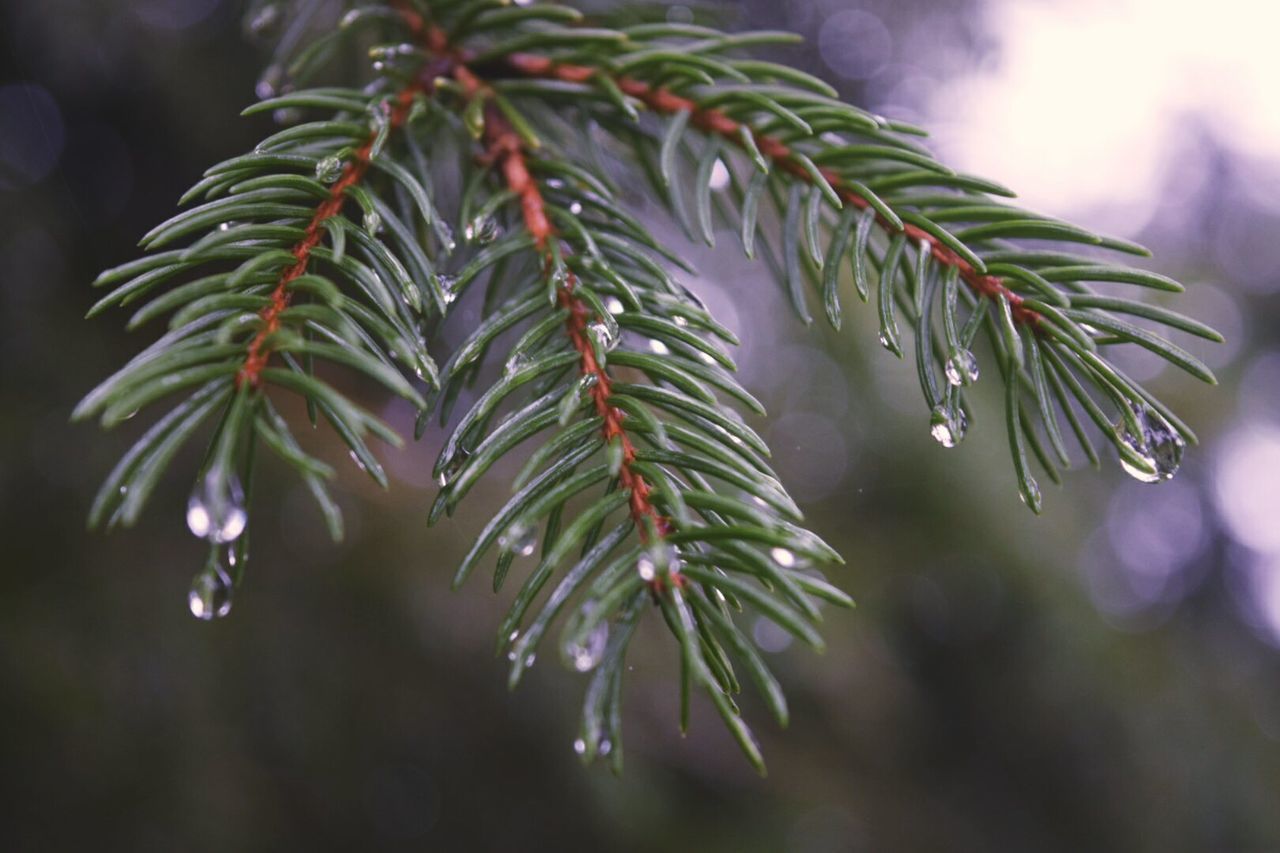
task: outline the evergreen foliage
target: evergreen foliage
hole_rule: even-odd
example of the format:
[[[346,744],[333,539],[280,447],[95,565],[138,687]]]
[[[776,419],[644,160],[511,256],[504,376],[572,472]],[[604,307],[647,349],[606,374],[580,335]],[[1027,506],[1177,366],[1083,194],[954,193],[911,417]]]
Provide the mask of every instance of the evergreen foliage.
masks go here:
[[[127,306],[131,327],[166,322],[158,339],[86,397],[75,413],[111,427],[151,403],[169,406],[109,475],[90,513],[93,526],[131,525],[182,446],[210,434],[186,516],[192,532],[209,541],[209,563],[192,585],[191,611],[204,619],[225,614],[248,561],[250,486],[261,449],[292,467],[319,501],[333,538],[342,537],[342,518],[326,486],[335,470],[303,450],[277,406],[285,396],[301,397],[313,424],[328,422],[369,477],[388,482],[368,439],[403,440],[335,383],[344,370],[382,386],[419,409],[419,434],[467,399],[434,469],[440,488],[429,519],[453,513],[469,491],[504,456],[524,458],[510,498],[484,528],[454,577],[458,586],[491,554],[497,591],[520,558],[534,557],[498,633],[514,687],[557,622],[561,657],[589,677],[578,752],[621,766],[620,701],[628,642],[641,615],[656,607],[679,646],[683,725],[693,687],[707,694],[755,766],[764,763],[734,700],[744,672],[782,725],[788,712],[779,686],[742,626],[742,610],[764,615],[817,649],[821,603],[852,604],[818,570],[840,558],[811,530],[769,466],[769,449],[738,412],[764,413],[758,401],[736,381],[727,348],[738,343],[679,278],[689,267],[628,211],[623,188],[645,187],[692,239],[712,244],[721,226],[739,232],[745,253],[762,258],[806,325],[816,312],[839,329],[850,290],[876,310],[884,347],[915,360],[932,436],[949,448],[964,439],[978,367],[974,342],[984,335],[1005,393],[1005,421],[1018,488],[1032,511],[1042,506],[1033,463],[1054,482],[1071,462],[1068,434],[1095,466],[1109,444],[1130,474],[1150,482],[1173,476],[1192,431],[1107,356],[1116,346],[1143,346],[1208,383],[1214,377],[1200,361],[1156,332],[1162,326],[1217,340],[1203,323],[1119,293],[1116,284],[1179,292],[1176,281],[1102,257],[1094,249],[1143,256],[1143,248],[1018,208],[1004,187],[941,165],[919,141],[922,131],[842,103],[828,84],[788,67],[746,57],[752,47],[793,41],[789,33],[726,33],[699,25],[667,23],[638,5],[610,18],[559,5],[477,0],[357,4],[328,32],[312,17],[323,4],[259,2],[248,12],[252,30],[276,30],[276,54],[247,113],[272,112],[285,126],[247,153],[214,166],[182,199],[187,208],[143,237],[144,257],[103,273],[95,284],[111,288],[89,313]],[[482,290],[483,319],[438,368],[427,344],[458,296]],[[365,86],[310,86],[330,73],[336,55],[364,48],[373,62]]]

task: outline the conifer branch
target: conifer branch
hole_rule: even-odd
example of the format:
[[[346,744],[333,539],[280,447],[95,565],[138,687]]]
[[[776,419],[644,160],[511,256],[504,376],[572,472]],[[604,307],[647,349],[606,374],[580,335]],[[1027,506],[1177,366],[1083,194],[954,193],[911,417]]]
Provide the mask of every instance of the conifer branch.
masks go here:
[[[1097,466],[1096,435],[1113,444],[1126,471],[1148,482],[1173,476],[1192,431],[1106,357],[1113,345],[1140,345],[1209,383],[1209,368],[1147,325],[1220,341],[1198,320],[1096,287],[1126,284],[1175,293],[1183,287],[1166,277],[1061,249],[1063,243],[1143,255],[1141,247],[1014,207],[1002,186],[948,169],[915,140],[924,132],[847,106],[826,83],[788,67],[738,56],[743,49],[794,40],[788,33],[727,33],[691,24],[588,21],[572,7],[476,0],[392,0],[391,5],[355,4],[334,31],[318,34],[309,13],[255,2],[248,29],[278,34],[253,112],[271,112],[288,124],[249,153],[212,167],[181,201],[197,203],[143,237],[148,255],[102,274],[96,284],[115,286],[89,313],[138,304],[131,327],[169,316],[169,330],[87,396],[74,413],[111,426],[171,394],[178,398],[111,472],[89,515],[92,525],[131,524],[182,447],[214,424],[186,517],[193,532],[210,542],[209,564],[192,585],[191,610],[202,618],[225,615],[248,554],[249,496],[259,443],[295,469],[320,503],[334,537],[342,521],[325,485],[334,469],[302,450],[275,398],[281,389],[304,399],[313,426],[323,415],[370,477],[387,482],[366,438],[401,439],[327,378],[334,367],[349,369],[416,406],[419,432],[467,401],[434,466],[440,487],[428,519],[450,514],[494,465],[529,444],[511,496],[484,527],[454,575],[457,586],[496,548],[495,591],[521,557],[537,556],[498,631],[514,687],[557,621],[561,658],[589,676],[577,751],[621,766],[621,690],[630,639],[646,609],[658,609],[680,649],[682,727],[693,686],[704,690],[751,762],[763,771],[763,759],[735,701],[744,671],[781,725],[789,718],[780,686],[739,621],[765,617],[817,649],[821,603],[852,604],[815,569],[841,558],[809,529],[768,463],[769,449],[734,407],[763,415],[763,406],[737,382],[725,347],[739,342],[678,279],[688,264],[625,208],[619,184],[644,182],[691,238],[713,244],[722,225],[739,231],[746,254],[762,257],[806,324],[815,298],[835,328],[844,321],[844,269],[863,303],[874,299],[882,344],[898,357],[913,348],[932,435],[949,448],[964,438],[979,364],[973,350],[982,334],[1001,380],[1012,465],[1025,503],[1038,513],[1041,501],[1032,460],[1054,481],[1071,462],[1067,432]],[[427,351],[426,335],[463,293],[482,290],[482,319],[439,370]],[[368,46],[374,77],[365,88],[296,88],[328,71],[330,57],[354,42]],[[438,195],[433,158],[460,150],[458,194]],[[489,375],[497,349],[503,348],[501,376]]]
[[[526,581],[499,632],[499,646],[509,648],[513,687],[528,666],[546,629],[579,588],[593,581],[566,627],[562,651],[578,671],[596,670],[584,709],[579,749],[585,760],[607,753],[616,770],[622,766],[621,732],[617,721],[626,644],[644,599],[657,604],[681,649],[683,684],[703,687],[753,764],[763,772],[763,758],[731,695],[739,690],[726,642],[756,679],[780,723],[787,720],[785,703],[772,676],[735,623],[728,602],[747,602],[815,646],[821,642],[809,624],[818,617],[813,595],[844,605],[851,602],[807,569],[810,562],[838,559],[829,547],[782,516],[799,514],[758,455],[767,451],[757,436],[731,417],[700,379],[735,388],[728,376],[718,376],[702,362],[728,359],[697,341],[682,314],[669,321],[645,302],[644,270],[597,247],[613,236],[608,223],[585,216],[581,201],[558,207],[543,194],[547,173],[566,170],[541,143],[533,165],[528,124],[439,37],[431,39],[439,56],[448,56],[466,114],[482,146],[481,163],[498,175],[526,238],[521,249],[530,255],[532,300],[551,296],[525,320],[547,335],[523,369],[521,342],[509,360],[512,380],[529,370],[550,373],[532,403],[498,422],[487,435],[481,425],[496,405],[486,394],[463,420],[441,454],[442,491],[437,507],[453,507],[478,467],[556,422],[563,429],[543,449],[559,451],[562,438],[573,437],[567,460],[555,452],[535,454],[515,496],[498,514],[462,565],[457,581],[464,579],[480,554],[496,540],[501,550],[494,587],[501,585],[515,556],[532,556],[538,527],[546,524],[542,561]],[[581,554],[539,614],[529,609],[539,590],[574,547]],[[562,512],[568,501],[603,481],[607,489],[561,531]],[[655,386],[618,383],[609,363],[647,375]],[[481,347],[463,346],[468,359],[445,366],[446,387],[477,357]],[[644,332],[651,354],[641,354],[620,339],[625,328]],[[755,508],[713,486],[711,479],[756,495]],[[559,182],[566,193],[586,192],[596,180]],[[641,544],[610,560],[635,529]],[[655,415],[654,409],[686,419],[687,427]],[[606,465],[580,471],[598,453],[606,457]],[[762,581],[763,589],[736,579],[738,572]],[[610,644],[610,622],[625,639]],[[557,338],[545,322],[562,326],[565,339]],[[594,290],[620,284],[617,295]],[[688,702],[682,704],[682,728],[688,722]],[[632,223],[644,243],[656,242]],[[607,520],[625,509],[624,522]],[[647,262],[667,282],[660,264]],[[578,238],[556,228],[562,221]]]

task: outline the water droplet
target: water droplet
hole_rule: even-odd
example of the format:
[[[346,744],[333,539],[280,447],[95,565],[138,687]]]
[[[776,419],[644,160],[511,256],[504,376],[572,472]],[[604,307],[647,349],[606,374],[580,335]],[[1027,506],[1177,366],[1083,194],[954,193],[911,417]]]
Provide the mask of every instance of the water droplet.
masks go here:
[[[581,644],[572,644],[567,649],[567,654],[577,672],[584,673],[589,671],[597,666],[602,658],[607,645],[609,630],[608,623],[602,621],[591,631]]]
[[[780,547],[775,547],[770,550],[770,555],[776,563],[784,568],[794,568],[797,564],[797,558],[795,554],[788,549]]]
[[[341,176],[345,168],[345,161],[337,155],[329,155],[318,161],[315,168],[315,176],[318,181],[328,184],[336,182]]]
[[[579,755],[584,755],[586,750],[586,744],[584,738],[578,738],[574,741],[573,746],[574,752]]]
[[[730,174],[728,169],[722,160],[717,159],[712,168],[709,179],[709,186],[714,190],[722,190],[729,186],[730,180]]]
[[[381,231],[382,225],[382,216],[375,210],[369,210],[364,212],[363,219],[363,225],[364,229],[368,234],[376,236]]]
[[[248,516],[244,506],[244,494],[238,478],[234,474],[224,475],[216,470],[210,470],[197,485],[189,499],[186,516],[187,524],[193,535],[213,542],[222,543],[233,541],[241,535],[247,525]]]
[[[451,227],[444,221],[437,219],[433,226],[441,243],[442,250],[447,254],[453,252],[456,248],[456,244]]]
[[[677,315],[673,319],[674,324],[681,327],[688,327],[688,321],[685,317]]]
[[[572,215],[578,216],[583,212],[583,207],[581,203],[577,201],[571,203],[569,209]]]
[[[464,236],[467,241],[481,245],[491,243],[501,235],[501,228],[494,216],[484,215],[475,218],[465,226]]]
[[[292,108],[281,108],[273,111],[272,116],[274,122],[279,125],[292,125],[301,121],[303,114],[300,110]]]
[[[522,557],[527,557],[533,554],[538,542],[538,534],[536,526],[517,520],[500,535],[498,540],[500,548]]]
[[[255,86],[255,94],[261,101],[274,97],[277,93],[284,74],[283,69],[277,65],[272,65],[267,68]]]
[[[605,306],[609,313],[616,316],[624,312],[624,306],[621,300],[615,296],[609,296],[605,301]]]
[[[699,350],[698,356],[704,363],[709,364],[717,364],[716,360],[713,356],[708,353]]]
[[[954,386],[967,386],[977,381],[980,374],[978,363],[971,351],[961,349],[952,352],[945,365],[945,372],[948,382]]]
[[[1163,416],[1148,406],[1138,403],[1131,406],[1140,431],[1135,433],[1126,419],[1122,419],[1117,428],[1121,442],[1133,453],[1147,463],[1148,468],[1140,467],[1121,455],[1120,461],[1124,470],[1136,479],[1145,483],[1154,483],[1170,479],[1178,472],[1185,447],[1184,439]]]
[[[229,574],[215,561],[194,577],[188,596],[188,606],[193,616],[204,621],[225,617],[231,611],[233,584]]]
[[[897,349],[895,344],[888,334],[882,332],[879,334],[878,339],[881,346],[890,351],[896,353]]]
[[[651,582],[656,579],[657,571],[656,565],[651,556],[647,552],[642,554],[637,561],[637,571],[641,579],[647,583]]]
[[[1041,494],[1039,486],[1036,480],[1032,478],[1028,478],[1020,492],[1020,497],[1023,502],[1038,513],[1041,506]]]
[[[455,276],[439,275],[438,280],[442,291],[444,304],[449,305],[456,301],[458,294],[458,280]]]
[[[232,226],[231,222],[227,221],[218,224],[218,230],[224,232],[229,230]]]
[[[608,739],[602,739],[597,746],[597,754],[602,757],[606,756],[611,752],[612,744]]]
[[[530,357],[523,351],[513,353],[504,366],[504,375],[510,376],[525,368],[530,362]]]
[[[670,353],[669,347],[663,342],[657,339],[650,339],[648,346],[649,350],[655,354],[660,355],[666,355]]]
[[[670,575],[678,572],[682,564],[679,552],[676,547],[665,542],[661,542],[646,550],[637,560],[637,570],[642,580],[649,582],[655,580],[659,574]]]
[[[943,403],[933,409],[930,420],[930,432],[933,438],[945,448],[954,448],[964,439],[968,425],[967,416],[962,408],[950,409]]]
[[[452,456],[441,470],[436,479],[438,485],[443,488],[449,485],[461,470],[470,454],[469,450],[463,447],[458,447]]]
[[[616,348],[620,340],[620,336],[605,323],[601,321],[597,321],[588,326],[588,330],[598,343],[601,349],[605,352],[609,352]]]

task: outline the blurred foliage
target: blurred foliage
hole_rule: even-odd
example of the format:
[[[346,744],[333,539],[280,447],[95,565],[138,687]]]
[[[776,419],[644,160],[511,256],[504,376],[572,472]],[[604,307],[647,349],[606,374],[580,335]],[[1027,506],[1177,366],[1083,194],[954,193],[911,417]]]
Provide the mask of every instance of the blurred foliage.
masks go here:
[[[425,521],[438,434],[392,459],[393,491],[369,489],[352,468],[344,478],[349,540],[332,550],[304,493],[269,494],[258,530],[253,590],[224,624],[197,624],[183,604],[197,550],[178,515],[153,514],[127,535],[88,536],[80,528],[98,476],[137,433],[130,423],[105,436],[66,423],[75,399],[137,346],[112,323],[82,323],[95,271],[133,256],[134,243],[209,163],[248,148],[269,126],[232,118],[251,97],[259,59],[241,40],[232,3],[33,1],[0,7],[0,82],[35,81],[54,98],[61,128],[39,125],[46,145],[61,139],[57,168],[33,183],[0,182],[0,510],[7,548],[0,590],[1,842],[6,850],[338,849],[1061,850],[1262,850],[1280,845],[1280,667],[1274,650],[1240,619],[1232,584],[1238,551],[1210,512],[1214,444],[1242,416],[1241,365],[1275,344],[1275,295],[1250,296],[1248,338],[1213,395],[1184,383],[1157,384],[1207,441],[1182,473],[1206,529],[1172,594],[1143,609],[1098,612],[1096,564],[1116,561],[1106,528],[1110,513],[1159,501],[1117,470],[1075,476],[1044,519],[1030,519],[1009,489],[1000,429],[977,432],[961,451],[941,451],[892,389],[912,384],[874,345],[874,333],[824,337],[831,368],[810,388],[743,367],[770,410],[796,409],[835,429],[847,455],[842,475],[807,503],[808,521],[849,559],[838,579],[861,602],[855,613],[828,615],[826,656],[783,650],[793,728],[761,732],[772,775],[763,781],[744,773],[732,742],[699,703],[689,739],[677,737],[668,641],[658,630],[642,634],[628,697],[629,763],[623,779],[581,769],[571,748],[578,677],[552,666],[536,667],[513,699],[487,649],[504,601],[475,590],[450,595],[446,579],[501,491],[493,486],[428,545]],[[1175,275],[1216,279],[1208,222],[1222,210],[1191,204],[1200,213],[1142,235]],[[753,26],[788,25],[813,32],[831,4],[740,4]],[[920,15],[955,21],[956,8],[916,2],[875,6],[892,33]],[[792,325],[751,329],[755,348],[814,350]],[[815,467],[812,449],[772,434],[785,480]],[[183,505],[185,485],[170,482],[156,505]],[[751,292],[782,315],[782,300],[760,281]],[[1219,185],[1237,181],[1230,158],[1217,154]],[[181,29],[181,10],[199,7],[209,13]],[[972,29],[942,29],[968,50]],[[746,283],[747,264],[714,271]],[[0,124],[6,144],[31,125]]]

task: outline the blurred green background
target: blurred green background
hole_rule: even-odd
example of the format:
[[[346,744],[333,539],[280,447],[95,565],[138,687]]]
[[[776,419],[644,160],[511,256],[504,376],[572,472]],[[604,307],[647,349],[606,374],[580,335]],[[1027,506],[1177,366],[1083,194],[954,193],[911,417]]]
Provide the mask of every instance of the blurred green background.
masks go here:
[[[208,164],[250,148],[269,124],[235,118],[251,98],[263,55],[243,39],[233,0],[9,0],[0,6],[0,409],[0,848],[7,850],[697,850],[701,851],[1280,850],[1280,361],[1275,320],[1280,310],[1280,115],[1260,115],[1249,94],[1280,84],[1275,61],[1230,65],[1278,13],[1260,0],[1225,0],[1207,12],[1176,1],[1147,16],[1148,2],[857,0],[735,3],[731,26],[783,26],[805,32],[814,46],[777,55],[836,81],[857,102],[938,128],[942,152],[1028,190],[1035,204],[1149,243],[1158,268],[1190,283],[1179,308],[1221,327],[1229,345],[1200,349],[1223,381],[1212,390],[1138,359],[1130,365],[1202,432],[1178,479],[1155,489],[1127,479],[1116,465],[1071,475],[1037,520],[1019,504],[990,381],[969,440],[952,452],[931,442],[911,367],[881,352],[865,315],[842,333],[801,331],[773,286],[725,240],[722,254],[693,253],[703,275],[691,283],[743,337],[743,381],[774,413],[764,429],[781,472],[817,530],[848,558],[833,578],[860,601],[855,613],[829,613],[825,656],[789,647],[758,625],[794,706],[790,731],[777,731],[748,697],[771,773],[759,780],[702,703],[688,738],[678,736],[672,642],[650,619],[638,640],[627,692],[625,776],[580,766],[571,748],[583,681],[547,654],[517,693],[509,695],[491,636],[505,603],[481,582],[451,594],[446,579],[506,485],[498,478],[434,532],[425,525],[438,432],[388,458],[396,486],[383,494],[348,466],[341,485],[349,538],[332,546],[308,497],[282,476],[255,495],[254,556],[231,617],[211,625],[190,618],[184,599],[204,553],[181,519],[190,481],[169,477],[139,528],[103,537],[82,530],[92,492],[143,423],[105,434],[67,421],[75,400],[154,333],[123,334],[121,315],[83,322],[97,271],[135,256],[134,244]],[[1037,40],[1088,35],[1106,22],[1129,56]],[[1171,74],[1181,95],[1208,86],[1203,100],[1112,95]],[[1220,55],[1186,57],[1171,40],[1202,33]],[[1030,73],[1027,46],[1052,65],[1046,78]],[[475,318],[473,309],[452,319],[445,343]],[[1067,80],[1071,104],[1040,87]],[[407,429],[412,414],[391,406],[386,416]],[[1088,175],[1115,175],[1090,197]],[[1135,137],[1107,137],[1136,121]]]

